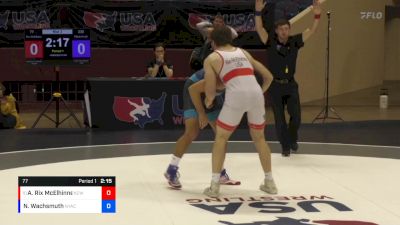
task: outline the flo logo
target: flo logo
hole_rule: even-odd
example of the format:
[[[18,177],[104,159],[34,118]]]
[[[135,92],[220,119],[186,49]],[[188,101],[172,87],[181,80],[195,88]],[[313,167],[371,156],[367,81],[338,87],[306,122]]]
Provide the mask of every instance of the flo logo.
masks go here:
[[[162,119],[162,116],[164,112],[164,106],[166,97],[166,93],[164,91],[159,99],[153,99],[146,97],[120,97],[118,96],[114,97],[113,111],[116,118],[121,121],[128,123],[133,123],[143,129],[147,123],[151,123],[157,121],[161,125],[165,124]]]
[[[383,19],[383,13],[381,12],[360,12],[361,18],[363,20],[378,20]]]
[[[300,220],[287,217],[277,217],[277,219],[272,221],[259,221],[248,223],[233,223],[226,221],[219,221],[220,223],[228,225],[323,225],[321,224],[328,225],[377,225],[379,224],[369,222],[357,221],[334,220],[315,220],[311,221],[307,219],[300,219]]]

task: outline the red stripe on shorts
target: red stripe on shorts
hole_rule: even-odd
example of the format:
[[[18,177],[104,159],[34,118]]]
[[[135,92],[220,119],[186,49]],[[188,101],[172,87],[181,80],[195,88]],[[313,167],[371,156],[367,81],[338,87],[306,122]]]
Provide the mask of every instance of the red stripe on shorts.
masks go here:
[[[233,126],[226,124],[219,120],[217,120],[216,123],[216,125],[224,129],[229,131],[233,131],[235,130],[237,126]]]
[[[259,130],[264,129],[266,124],[264,123],[257,125],[258,124],[253,124],[249,123],[249,127],[255,129]]]

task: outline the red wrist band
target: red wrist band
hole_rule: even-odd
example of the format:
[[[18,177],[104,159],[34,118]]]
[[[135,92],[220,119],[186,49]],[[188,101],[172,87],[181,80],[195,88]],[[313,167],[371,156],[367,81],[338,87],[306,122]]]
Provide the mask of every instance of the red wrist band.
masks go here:
[[[321,14],[316,14],[315,16],[314,14],[314,19],[320,19],[321,18]]]

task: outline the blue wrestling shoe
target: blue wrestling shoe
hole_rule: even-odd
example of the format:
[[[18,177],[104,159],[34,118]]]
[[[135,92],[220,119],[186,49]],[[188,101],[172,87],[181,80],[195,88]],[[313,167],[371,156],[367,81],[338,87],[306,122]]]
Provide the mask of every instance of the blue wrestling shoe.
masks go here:
[[[167,180],[170,187],[174,189],[181,189],[182,186],[179,180],[179,176],[180,176],[178,171],[178,167],[177,166],[169,165],[166,172],[165,171],[164,175]]]

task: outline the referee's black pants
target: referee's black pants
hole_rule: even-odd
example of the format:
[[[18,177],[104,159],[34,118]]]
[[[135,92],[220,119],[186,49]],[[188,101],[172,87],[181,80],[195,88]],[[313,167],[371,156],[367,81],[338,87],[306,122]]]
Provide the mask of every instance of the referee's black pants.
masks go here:
[[[297,142],[298,136],[298,130],[300,126],[301,122],[301,115],[300,102],[298,89],[298,85],[294,80],[286,84],[281,84],[273,81],[270,87],[268,92],[271,102],[275,120],[276,132],[279,141],[282,146],[283,150],[289,150],[291,144]],[[289,124],[287,124],[285,114],[285,106],[287,107],[287,111],[289,115]]]

